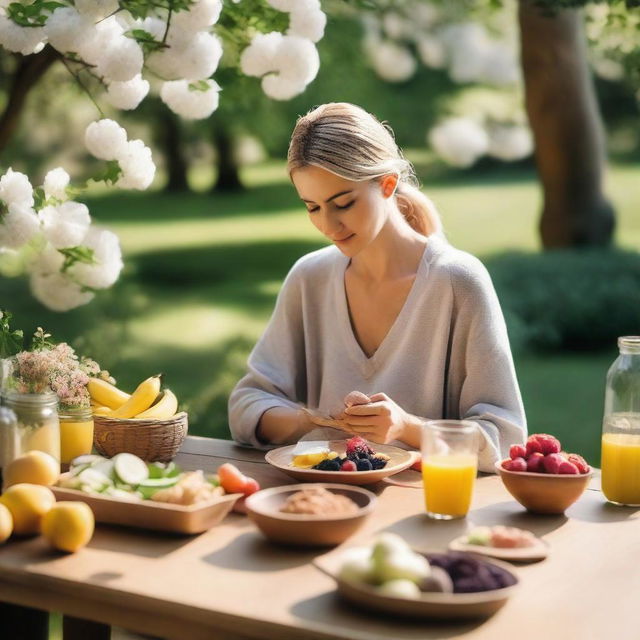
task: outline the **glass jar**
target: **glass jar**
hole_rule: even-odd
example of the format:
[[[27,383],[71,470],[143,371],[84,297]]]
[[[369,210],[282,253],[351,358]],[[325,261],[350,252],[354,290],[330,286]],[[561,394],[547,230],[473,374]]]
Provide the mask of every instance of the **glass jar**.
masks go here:
[[[93,445],[94,422],[91,407],[67,407],[61,406],[58,412],[58,416],[60,424],[60,433],[61,463],[68,464],[75,458],[82,455],[91,453]]]
[[[602,472],[602,490],[606,498],[615,505],[640,506],[640,336],[627,336],[618,338],[619,355],[610,368],[607,374],[603,425],[601,466]]]
[[[53,456],[56,460],[60,461],[60,438],[59,423],[57,411],[58,400],[56,394],[52,392],[38,393],[19,393],[12,391],[6,391],[4,395],[5,405],[15,413],[17,419],[13,437],[9,439],[11,446],[11,450],[6,452],[4,457],[11,460],[31,450],[41,450]]]
[[[15,444],[15,440],[17,432],[17,416],[12,410],[4,406],[0,406],[0,475],[3,469],[13,460],[13,453],[16,448]]]

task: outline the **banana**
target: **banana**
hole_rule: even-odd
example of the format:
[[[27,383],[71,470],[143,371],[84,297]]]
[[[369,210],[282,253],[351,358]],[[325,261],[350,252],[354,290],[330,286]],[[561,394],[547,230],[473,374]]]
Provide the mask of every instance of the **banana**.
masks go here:
[[[108,407],[100,405],[95,405],[92,407],[92,411],[93,415],[106,416],[110,416],[113,410]]]
[[[99,378],[91,377],[87,385],[89,393],[93,401],[98,405],[107,407],[111,409],[117,409],[130,399],[130,395],[111,384]]]
[[[159,401],[146,410],[140,413],[135,416],[136,419],[167,419],[175,415],[177,409],[178,403],[176,396],[171,390],[166,389],[162,392],[162,396]]]
[[[150,407],[156,398],[160,390],[161,379],[161,375],[159,374],[147,379],[140,383],[129,399],[121,406],[113,411],[109,417],[118,418],[131,418],[144,411]]]

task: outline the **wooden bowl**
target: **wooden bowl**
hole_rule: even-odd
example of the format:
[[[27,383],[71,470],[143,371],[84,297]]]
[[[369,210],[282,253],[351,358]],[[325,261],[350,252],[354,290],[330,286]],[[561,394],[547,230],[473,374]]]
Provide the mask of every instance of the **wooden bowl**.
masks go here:
[[[495,464],[495,469],[500,476],[506,488],[515,499],[528,510],[534,513],[547,514],[561,514],[575,502],[583,493],[588,485],[593,472],[575,475],[569,474],[554,474],[508,471],[502,467],[503,460]]]
[[[312,482],[341,483],[353,485],[363,485],[375,483],[385,478],[409,468],[417,459],[417,452],[408,451],[391,445],[374,444],[376,452],[386,454],[390,458],[384,468],[370,471],[328,471],[292,467],[293,453],[296,445],[289,445],[268,451],[264,457],[267,462],[297,480],[304,482]],[[341,456],[345,456],[346,446],[346,440],[336,440],[327,442],[330,449],[337,452]]]
[[[168,419],[164,420],[123,419],[94,415],[94,446],[100,455],[111,457],[119,453],[126,452],[134,454],[144,460],[150,462],[156,461],[167,462],[174,458],[181,446],[187,434],[188,428],[188,413],[181,412]]]
[[[344,552],[340,549],[314,559],[312,564],[336,581],[337,591],[345,600],[359,608],[376,615],[390,615],[400,621],[407,618],[418,619],[464,620],[491,616],[505,604],[508,599],[519,587],[519,579],[510,566],[502,562],[485,558],[477,558],[480,562],[497,567],[507,579],[509,585],[498,589],[471,593],[453,593],[423,592],[419,598],[413,599],[394,596],[382,593],[374,586],[342,579],[340,575],[341,557]],[[425,558],[430,559],[433,554],[425,553]]]
[[[377,500],[375,495],[366,489],[338,484],[324,483],[311,484],[307,483],[270,488],[259,491],[248,497],[245,503],[249,517],[269,540],[286,545],[309,547],[338,545],[354,533],[364,522],[373,510]],[[357,504],[358,510],[353,514],[333,516],[284,513],[279,510],[289,496],[299,491],[313,487],[322,487],[334,493],[347,496]]]

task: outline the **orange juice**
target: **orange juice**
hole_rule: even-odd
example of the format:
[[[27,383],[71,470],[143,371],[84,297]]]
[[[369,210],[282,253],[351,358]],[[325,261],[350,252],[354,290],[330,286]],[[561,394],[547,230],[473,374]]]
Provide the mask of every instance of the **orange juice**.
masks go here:
[[[613,502],[634,506],[640,506],[640,434],[605,433],[602,438],[602,456],[601,460],[602,476],[602,490],[606,498]]]
[[[427,512],[447,517],[462,517],[466,515],[470,506],[477,469],[477,456],[472,454],[452,454],[450,455],[430,455],[424,458],[422,463],[423,483]]]
[[[72,460],[78,456],[91,453],[93,444],[93,438],[94,424],[92,420],[75,421],[60,419],[60,436],[61,462],[67,464]]]

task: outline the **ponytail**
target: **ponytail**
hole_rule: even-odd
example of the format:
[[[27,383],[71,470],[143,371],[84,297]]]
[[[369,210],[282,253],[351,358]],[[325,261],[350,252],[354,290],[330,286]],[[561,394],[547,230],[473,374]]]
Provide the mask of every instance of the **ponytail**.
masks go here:
[[[443,231],[442,224],[439,214],[433,202],[419,189],[415,186],[405,181],[399,181],[396,191],[396,202],[400,211],[409,225],[416,231],[425,236],[429,236],[433,234],[442,234]]]

